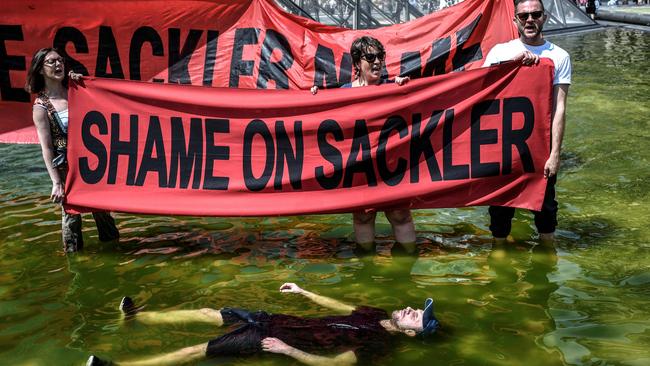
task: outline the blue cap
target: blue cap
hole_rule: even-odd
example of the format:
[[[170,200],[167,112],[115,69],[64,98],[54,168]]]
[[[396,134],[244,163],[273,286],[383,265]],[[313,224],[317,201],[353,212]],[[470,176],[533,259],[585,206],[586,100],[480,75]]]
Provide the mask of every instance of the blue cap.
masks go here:
[[[437,330],[439,326],[439,322],[436,318],[434,313],[433,298],[427,298],[424,303],[423,318],[423,330],[417,334],[423,336],[427,336],[433,334]]]

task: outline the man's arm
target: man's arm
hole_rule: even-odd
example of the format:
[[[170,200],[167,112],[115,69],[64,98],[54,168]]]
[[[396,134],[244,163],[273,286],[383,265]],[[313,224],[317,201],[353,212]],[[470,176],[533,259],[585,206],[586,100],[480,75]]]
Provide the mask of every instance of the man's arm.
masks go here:
[[[295,293],[301,294],[318,304],[327,308],[349,314],[355,310],[355,307],[325,296],[319,295],[303,289],[294,283],[284,283],[280,288],[280,292]]]
[[[554,86],[553,105],[553,111],[551,133],[551,143],[552,145],[549,159],[546,161],[544,169],[544,177],[549,178],[555,176],[559,170],[560,162],[560,155],[565,126],[565,109],[569,86],[569,84],[559,84]]]
[[[281,339],[270,337],[262,339],[262,349],[267,352],[278,353],[286,355],[306,365],[319,366],[343,366],[356,364],[357,360],[355,353],[352,351],[347,351],[333,357],[320,356],[308,353],[286,344]]]

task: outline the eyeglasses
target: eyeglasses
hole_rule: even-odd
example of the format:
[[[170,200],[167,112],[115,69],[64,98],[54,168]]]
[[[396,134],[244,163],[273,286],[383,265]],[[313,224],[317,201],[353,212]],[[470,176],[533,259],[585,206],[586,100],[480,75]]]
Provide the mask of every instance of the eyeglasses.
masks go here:
[[[58,63],[62,65],[63,65],[64,61],[62,58],[56,58],[52,59],[49,59],[44,61],[43,64],[47,66],[53,66],[57,64]]]
[[[385,52],[381,52],[377,53],[366,53],[361,56],[363,59],[370,63],[373,63],[377,59],[382,62],[385,60]]]
[[[528,20],[530,15],[534,21],[542,17],[544,13],[544,11],[535,11],[533,12],[524,12],[516,14],[517,20],[518,18],[520,22],[524,22]]]

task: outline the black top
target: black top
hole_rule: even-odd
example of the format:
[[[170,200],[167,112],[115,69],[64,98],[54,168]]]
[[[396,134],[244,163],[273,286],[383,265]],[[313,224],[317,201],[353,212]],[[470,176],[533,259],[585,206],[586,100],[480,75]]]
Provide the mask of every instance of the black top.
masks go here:
[[[225,324],[236,324],[238,328],[216,339],[210,341],[207,352],[208,356],[229,355],[237,354],[241,355],[261,352],[260,341],[267,337],[275,337],[296,348],[309,353],[326,356],[330,356],[353,350],[360,364],[374,364],[376,359],[380,358],[390,350],[391,334],[380,324],[381,320],[390,318],[385,311],[377,308],[363,306],[355,309],[350,315],[310,318],[279,314],[271,314],[261,311],[253,313],[243,310],[225,308],[221,310]]]
[[[331,316],[319,318],[305,318],[286,315],[270,315],[270,321],[269,333],[271,337],[276,337],[290,345],[307,352],[332,353],[340,353],[351,350],[355,352],[358,359],[372,359],[385,353],[389,346],[391,335],[380,323],[381,320],[390,318],[384,310],[370,307],[358,307],[350,315],[340,316]]]

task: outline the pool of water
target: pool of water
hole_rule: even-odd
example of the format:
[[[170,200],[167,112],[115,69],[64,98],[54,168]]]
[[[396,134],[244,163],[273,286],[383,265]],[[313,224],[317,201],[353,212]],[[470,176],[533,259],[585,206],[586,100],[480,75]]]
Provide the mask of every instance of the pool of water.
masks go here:
[[[289,281],[348,303],[371,305],[391,310],[402,306],[420,307],[424,297],[434,297],[443,328],[432,340],[402,339],[385,361],[385,365],[650,365],[650,231],[648,227],[650,178],[650,82],[650,33],[612,28],[600,31],[552,38],[571,53],[574,69],[558,194],[560,205],[558,240],[554,247],[538,245],[530,214],[519,211],[513,224],[515,242],[500,246],[493,245],[487,230],[488,220],[486,208],[422,210],[415,213],[419,244],[417,256],[391,253],[390,227],[383,216],[379,220],[377,254],[364,256],[355,253],[349,216],[337,215],[261,218],[214,218],[117,215],[122,236],[119,243],[98,243],[96,229],[88,217],[85,221],[86,250],[68,257],[61,252],[59,209],[47,201],[50,188],[38,147],[0,144],[0,365],[82,365],[90,353],[120,360],[144,357],[204,342],[224,332],[212,326],[174,325],[153,327],[135,323],[121,324],[117,306],[126,293],[149,310],[231,306],[310,316],[330,313],[300,296],[278,293],[279,284]],[[268,356],[230,361],[239,365],[275,365],[292,364],[286,357]],[[201,365],[218,364],[206,360]]]

